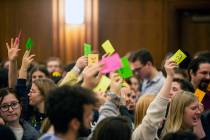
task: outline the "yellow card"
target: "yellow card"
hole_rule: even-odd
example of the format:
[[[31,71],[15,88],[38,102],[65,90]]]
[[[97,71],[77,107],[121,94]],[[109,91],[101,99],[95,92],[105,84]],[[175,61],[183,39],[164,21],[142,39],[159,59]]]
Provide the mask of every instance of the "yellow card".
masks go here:
[[[110,79],[106,76],[103,75],[99,82],[99,84],[94,88],[94,92],[98,93],[99,92],[106,92],[107,89],[111,83],[111,79]]]
[[[110,41],[109,40],[105,41],[102,45],[102,46],[106,53],[112,55],[110,54],[114,53],[115,50],[112,45]]]
[[[97,54],[88,54],[88,65],[89,65],[93,64],[98,63],[99,59],[99,55]]]
[[[175,62],[177,65],[181,63],[187,56],[179,49],[170,59],[174,61],[175,61]]]
[[[120,86],[125,87],[130,87],[126,81],[123,81],[122,85]]]
[[[195,93],[194,95],[199,99],[197,100],[201,103],[206,93],[199,89],[197,89],[196,88]]]

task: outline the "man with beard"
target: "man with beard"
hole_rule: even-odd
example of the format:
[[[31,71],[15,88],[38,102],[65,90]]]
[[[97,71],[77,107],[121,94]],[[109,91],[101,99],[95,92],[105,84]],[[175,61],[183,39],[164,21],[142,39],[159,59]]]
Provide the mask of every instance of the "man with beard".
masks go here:
[[[92,119],[92,113],[95,104],[97,100],[96,101],[95,95],[92,91],[85,89],[84,88],[75,86],[75,87],[64,86],[56,89],[50,92],[49,97],[48,96],[46,103],[46,113],[48,117],[54,128],[54,134],[45,134],[42,138],[41,136],[40,140],[74,140],[78,139],[81,135],[80,131],[81,132],[84,132],[85,128],[90,128],[90,123]]]
[[[200,85],[201,81],[209,81],[210,79],[210,60],[207,58],[203,57],[199,57],[197,58],[192,60],[190,64],[189,65],[188,69],[188,73],[190,77],[190,81],[195,89]]]

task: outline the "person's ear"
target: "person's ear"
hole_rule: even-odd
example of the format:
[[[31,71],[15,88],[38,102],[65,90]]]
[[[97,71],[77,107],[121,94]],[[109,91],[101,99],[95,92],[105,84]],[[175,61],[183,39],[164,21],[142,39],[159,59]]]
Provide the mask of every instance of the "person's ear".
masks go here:
[[[188,76],[192,76],[190,77],[195,76],[195,72],[194,74],[192,70],[190,70],[190,75]]]
[[[78,119],[75,118],[71,120],[69,124],[69,128],[74,130],[78,130],[80,126],[80,121],[79,123]]]

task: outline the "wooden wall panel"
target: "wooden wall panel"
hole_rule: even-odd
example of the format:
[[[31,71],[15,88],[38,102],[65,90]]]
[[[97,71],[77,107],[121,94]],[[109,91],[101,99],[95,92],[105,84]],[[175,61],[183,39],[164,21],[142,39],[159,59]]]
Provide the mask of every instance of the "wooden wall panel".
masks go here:
[[[46,61],[44,60],[51,55],[52,35],[52,7],[51,0],[1,0],[0,3],[0,55],[0,59],[4,60],[7,59],[7,51],[5,45],[5,41],[10,41],[10,38],[13,37],[17,36],[19,31],[22,30],[21,44],[20,46],[22,50],[19,59],[19,63],[25,49],[24,45],[28,37],[31,37],[34,42],[34,47],[31,52],[36,54],[36,60],[40,62]]]
[[[99,44],[98,48],[102,53],[101,45],[105,40],[109,39],[120,54],[122,56],[128,52],[137,50],[141,48],[146,48],[150,50],[153,55],[155,60],[155,64],[159,65],[167,51],[176,50],[180,47],[180,27],[179,18],[177,12],[181,9],[196,9],[209,8],[210,2],[209,0],[99,0],[98,3],[99,7],[97,8],[99,12],[98,14],[93,13],[98,20],[98,24],[94,20],[94,24],[88,27],[89,30],[96,29],[94,32],[85,34],[85,40],[89,41],[92,36],[98,34],[93,44]],[[59,43],[52,36],[53,31],[52,24],[52,14],[54,14],[52,8],[52,0],[0,0],[0,7],[0,59],[6,59],[7,53],[5,45],[5,41],[9,41],[10,37],[17,35],[20,30],[22,30],[23,34],[21,42],[21,47],[24,48],[24,43],[28,37],[32,37],[35,45],[33,51],[36,55],[36,60],[43,61],[51,55],[60,56],[60,52],[56,49],[64,50],[62,51],[73,49],[66,46],[51,47],[54,40],[54,44]],[[71,56],[61,56],[68,60]],[[78,52],[75,54],[79,54],[82,52]],[[63,61],[67,63],[67,60]]]
[[[181,47],[181,36],[182,32],[180,32],[180,20],[178,11],[181,9],[210,9],[210,0],[101,0],[99,6],[99,44],[100,44],[107,39],[110,39],[114,46],[121,55],[125,54],[129,51],[134,51],[144,47],[150,50],[154,57],[156,65],[159,65],[167,52],[170,51],[175,51]],[[207,39],[209,37],[204,37]],[[203,42],[208,42],[207,40]]]
[[[186,11],[189,10],[193,10],[210,9],[210,1],[208,0],[168,0],[166,4],[167,5],[165,9],[166,17],[165,23],[167,27],[166,30],[167,37],[166,42],[167,42],[166,44],[168,47],[169,45],[168,50],[177,50],[179,47],[180,49],[181,41],[181,34],[180,30],[181,26],[181,18],[179,13],[181,9]]]
[[[99,13],[99,44],[100,44],[107,39],[109,39],[118,52],[122,55],[124,55],[128,52],[137,50],[141,48],[146,48],[150,50],[153,55],[155,59],[155,64],[160,64],[161,59],[162,59],[166,49],[163,45],[164,41],[164,31],[163,33],[164,28],[163,23],[164,13],[164,1],[162,0],[121,0],[101,0],[99,8],[100,8]]]

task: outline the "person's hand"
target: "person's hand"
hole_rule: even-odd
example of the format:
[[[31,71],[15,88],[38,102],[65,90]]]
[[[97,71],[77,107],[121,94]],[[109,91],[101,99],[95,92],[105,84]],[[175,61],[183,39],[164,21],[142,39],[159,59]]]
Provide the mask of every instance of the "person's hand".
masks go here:
[[[110,87],[110,91],[118,95],[119,96],[121,96],[121,87],[123,80],[118,73],[111,72],[110,75],[111,82]]]
[[[9,61],[13,61],[17,60],[18,54],[18,52],[21,50],[17,47],[19,46],[19,41],[16,40],[19,38],[16,38],[15,42],[13,38],[11,40],[10,46],[7,41],[6,44],[8,52],[8,57]]]
[[[164,66],[166,71],[167,76],[172,77],[173,77],[175,72],[174,71],[175,68],[179,66],[173,61],[169,59],[167,60],[166,61]]]
[[[82,88],[83,87],[91,89],[95,88],[99,82],[102,76],[102,72],[101,74],[100,72],[102,68],[103,64],[97,63],[99,64],[90,65],[92,66],[87,66],[83,71],[83,79],[84,79],[82,84]]]
[[[34,54],[30,55],[30,50],[26,50],[23,56],[22,61],[21,69],[26,70],[27,70],[34,59],[35,55]]]
[[[77,67],[81,70],[82,70],[87,66],[88,62],[88,60],[86,56],[81,56],[81,57],[77,59],[76,63],[76,67]]]

